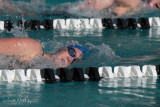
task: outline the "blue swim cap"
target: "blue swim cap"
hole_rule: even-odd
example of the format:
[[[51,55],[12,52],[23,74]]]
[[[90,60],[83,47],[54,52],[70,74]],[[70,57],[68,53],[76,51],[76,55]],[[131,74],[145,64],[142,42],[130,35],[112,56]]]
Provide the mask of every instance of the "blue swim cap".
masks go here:
[[[71,45],[66,48],[76,48],[82,51],[82,52],[84,56],[87,52],[89,50],[79,45]]]

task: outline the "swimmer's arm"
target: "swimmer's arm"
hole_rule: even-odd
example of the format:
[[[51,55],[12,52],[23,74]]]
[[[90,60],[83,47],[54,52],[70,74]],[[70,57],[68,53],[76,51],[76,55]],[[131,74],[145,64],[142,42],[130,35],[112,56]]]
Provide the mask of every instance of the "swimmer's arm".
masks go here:
[[[116,4],[113,11],[115,13],[119,16],[121,16],[127,13],[128,15],[132,15],[139,11],[140,11],[141,7],[138,5],[145,3],[140,0],[137,0],[135,4],[131,4],[125,3],[127,4],[123,3],[122,3],[118,1],[116,1]]]
[[[115,0],[101,0],[101,2],[98,0],[96,0],[94,5],[94,9],[97,10],[102,10],[109,7],[113,4]]]
[[[83,8],[85,8],[89,6],[92,6],[94,10],[102,10],[111,6],[115,0],[89,0],[83,4],[82,7]]]

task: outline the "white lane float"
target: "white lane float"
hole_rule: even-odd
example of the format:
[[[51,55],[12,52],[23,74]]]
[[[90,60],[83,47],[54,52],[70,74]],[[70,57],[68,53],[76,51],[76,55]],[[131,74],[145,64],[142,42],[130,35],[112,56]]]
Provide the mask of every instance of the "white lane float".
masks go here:
[[[102,67],[99,67],[99,71],[100,77],[105,78],[114,78],[114,74],[112,72],[112,67],[106,66]]]
[[[153,17],[149,18],[149,20],[150,26],[155,27],[159,27],[160,25],[160,18],[158,17]]]
[[[15,74],[14,79],[16,81],[20,81],[25,82],[26,80],[25,71],[22,69],[15,69],[17,70],[12,70],[9,72],[14,72],[14,76]]]
[[[144,65],[142,68],[142,72],[141,69],[139,66],[116,66],[115,65],[114,70],[113,72],[111,67],[103,66],[105,67],[99,67],[99,71],[100,77],[104,78],[108,78],[121,77],[127,78],[130,77],[136,77],[151,76],[157,76],[156,66],[152,65]]]
[[[56,29],[66,29],[67,27],[66,28],[66,23],[64,19],[56,19],[54,20],[53,21],[53,28]]]
[[[91,29],[90,20],[88,19],[82,18],[84,19],[78,19],[80,22],[80,29]]]
[[[143,76],[157,76],[156,66],[152,65],[144,65],[142,68],[142,72]]]
[[[67,29],[80,29],[80,24],[81,22],[77,19],[66,19],[66,23]]]
[[[28,80],[33,80],[38,82],[42,82],[41,73],[40,74],[40,69],[28,69],[26,72],[26,76]]]

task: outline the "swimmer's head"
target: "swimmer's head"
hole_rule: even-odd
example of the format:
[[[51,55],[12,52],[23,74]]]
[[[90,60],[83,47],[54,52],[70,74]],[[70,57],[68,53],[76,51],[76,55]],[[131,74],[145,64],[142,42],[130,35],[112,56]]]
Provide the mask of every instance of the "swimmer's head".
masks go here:
[[[81,46],[77,45],[70,45],[70,46],[63,48],[55,54],[56,56],[54,59],[54,60],[59,66],[60,67],[66,67],[73,63],[75,60],[82,59],[83,55],[85,55],[87,53],[87,49]]]

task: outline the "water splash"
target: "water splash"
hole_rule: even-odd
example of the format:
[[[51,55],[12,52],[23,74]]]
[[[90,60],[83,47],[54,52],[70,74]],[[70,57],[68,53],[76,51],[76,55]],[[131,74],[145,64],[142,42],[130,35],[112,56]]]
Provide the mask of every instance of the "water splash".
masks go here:
[[[13,56],[6,55],[8,56],[0,56],[0,69],[13,69],[24,68],[24,64],[20,62],[21,61]]]
[[[52,63],[54,62],[50,59],[40,56],[34,59],[27,63],[23,62],[18,58],[15,57],[11,55],[6,55],[8,56],[0,56],[0,69],[28,69],[32,68],[33,69],[38,68],[36,69],[51,68],[56,69],[58,65],[56,63]]]
[[[86,68],[84,67],[95,66],[99,67],[102,66],[111,65],[120,61],[120,57],[116,55],[114,50],[110,48],[110,46],[105,44],[97,45],[95,45],[91,43],[87,43],[83,46],[86,47],[88,50],[88,54],[84,55],[82,61],[78,62],[77,60],[76,64],[75,64],[72,66],[82,67]]]
[[[89,46],[89,50],[96,52],[96,56],[99,58],[103,58],[107,60],[105,61],[110,61],[115,59],[118,58],[119,58],[115,53],[115,51],[111,48],[110,47],[110,46],[103,43],[100,45],[95,45],[91,43],[87,43],[85,44]]]
[[[13,36],[16,37],[29,37],[28,34],[29,33],[25,30],[24,23],[26,21],[23,17],[23,14],[22,16],[22,26],[17,26],[16,24],[12,25],[14,26],[10,33],[13,33]]]

